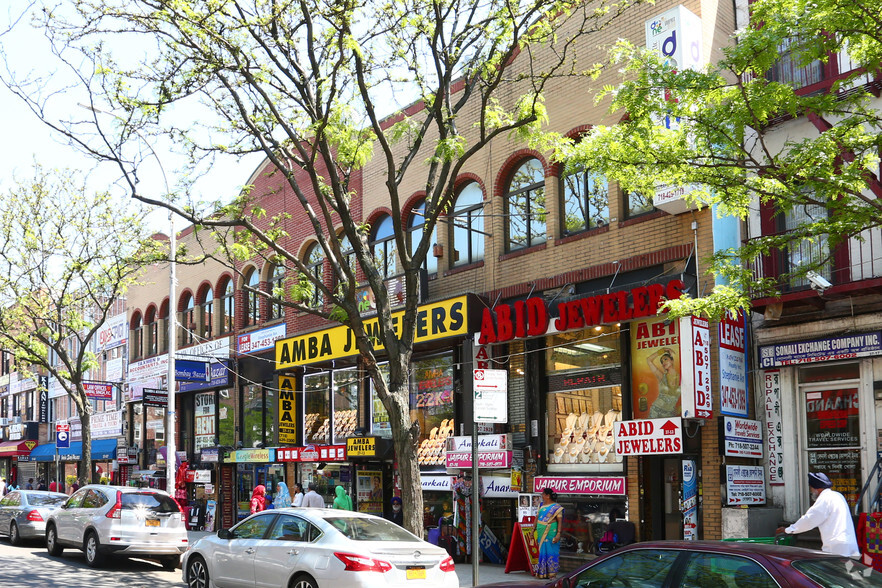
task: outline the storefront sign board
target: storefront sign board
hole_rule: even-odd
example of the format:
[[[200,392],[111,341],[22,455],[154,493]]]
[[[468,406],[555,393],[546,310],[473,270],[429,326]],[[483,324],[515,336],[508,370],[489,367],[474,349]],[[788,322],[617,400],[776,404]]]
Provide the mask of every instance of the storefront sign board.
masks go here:
[[[149,389],[144,389],[142,399],[144,406],[163,407],[167,407],[168,403],[168,394],[165,390]]]
[[[760,466],[726,465],[726,474],[727,506],[746,505],[760,505],[766,503],[766,499],[764,479],[764,469]]]
[[[770,485],[784,485],[783,434],[781,397],[781,376],[779,370],[764,370],[763,375],[763,386],[765,421],[765,431],[766,447],[768,458],[768,476]]]
[[[474,369],[473,374],[473,392],[474,396],[473,409],[474,422],[493,423],[508,423],[508,395],[507,391],[508,377],[508,370],[488,369]]]
[[[356,355],[358,352],[351,329],[345,325],[301,336],[276,341],[275,346],[276,369],[281,370],[301,365]],[[420,306],[417,311],[416,331],[414,342],[419,343],[465,335],[469,333],[467,295],[435,303]],[[371,318],[364,321],[365,329],[369,336],[379,336],[379,324],[377,318]],[[404,312],[396,312],[391,315],[397,334],[402,334]],[[377,338],[373,344],[376,351],[384,349],[381,342]]]
[[[478,452],[508,450],[512,449],[510,435],[506,434],[496,434],[492,435],[478,435]],[[472,449],[472,436],[454,436],[447,438],[447,451],[452,452],[470,452]]]
[[[82,382],[86,397],[97,400],[113,400],[113,386],[111,383],[99,382]]]
[[[369,457],[377,456],[377,437],[355,437],[353,438],[348,438],[346,447],[348,456]]]
[[[536,476],[534,480],[534,492],[541,493],[546,488],[550,488],[559,494],[578,494],[619,496],[626,494],[626,477],[618,477],[597,476],[589,477],[563,477]]]
[[[699,418],[708,419],[713,417],[713,406],[711,386],[710,346],[709,323],[706,319],[693,316],[680,318],[680,355],[682,363],[681,390],[681,409],[683,418]]]
[[[724,455],[727,456],[758,458],[763,458],[763,426],[760,421],[731,417],[722,417],[723,426],[722,428]]]
[[[491,451],[478,453],[478,468],[503,468],[510,467],[512,463],[512,451]],[[472,453],[460,453],[446,452],[446,468],[468,468],[472,467]]]
[[[215,393],[213,392],[195,394],[194,398],[195,442],[194,446],[196,451],[215,445],[215,424],[216,414]]]
[[[767,368],[826,361],[841,360],[882,355],[882,331],[873,331],[864,333],[820,339],[762,346],[759,349],[760,368]]]
[[[211,376],[209,362],[176,359],[175,364],[175,380],[181,382],[210,382]]]
[[[276,449],[276,461],[281,462],[341,462],[346,460],[346,445],[310,445],[303,447],[281,447]]]
[[[207,484],[211,482],[211,470],[194,470],[194,483]]]
[[[669,418],[623,421],[616,422],[613,428],[615,437],[615,450],[618,455],[650,455],[679,454],[683,452],[682,435],[682,419],[678,417]]]
[[[237,353],[241,355],[257,353],[266,350],[273,349],[275,341],[284,338],[286,334],[286,324],[282,324],[243,334],[237,337]]]
[[[512,488],[510,475],[505,476],[481,476],[482,490],[482,495],[486,498],[517,498],[519,492]]]
[[[447,475],[438,476],[420,475],[421,489],[424,491],[446,491],[448,492],[452,490],[452,477]]]
[[[224,463],[268,463],[274,461],[274,449],[258,448],[253,449],[245,449],[235,450],[224,455]]]
[[[698,522],[697,511],[697,499],[698,495],[697,482],[697,469],[695,460],[682,460],[682,494],[683,498],[680,507],[683,518],[683,528],[684,540],[698,540],[697,526]]]
[[[720,393],[720,410],[722,414],[745,417],[748,415],[748,383],[746,366],[747,362],[746,351],[746,314],[740,311],[736,317],[728,313],[718,324],[719,344],[719,371]]]
[[[204,463],[217,463],[219,460],[219,452],[218,448],[203,448],[200,452],[200,461]]]
[[[96,332],[96,339],[99,351],[102,351],[117,347],[126,343],[129,330],[128,326],[126,313],[122,313],[109,318]]]
[[[278,408],[279,420],[279,444],[293,444],[297,442],[297,429],[296,425],[297,421],[296,396],[296,379],[292,377],[279,376],[279,404]]]
[[[210,380],[206,382],[202,381],[194,382],[181,382],[178,389],[179,393],[208,389],[229,387],[231,385],[230,370],[230,360],[213,360],[209,362]]]
[[[634,418],[639,419],[672,418],[681,416],[681,363],[679,322],[658,318],[653,320],[633,323],[630,330],[631,347],[632,400]]]
[[[383,511],[383,495],[382,472],[377,470],[359,470],[356,475],[357,501],[357,510],[360,512],[378,515],[382,515]]]

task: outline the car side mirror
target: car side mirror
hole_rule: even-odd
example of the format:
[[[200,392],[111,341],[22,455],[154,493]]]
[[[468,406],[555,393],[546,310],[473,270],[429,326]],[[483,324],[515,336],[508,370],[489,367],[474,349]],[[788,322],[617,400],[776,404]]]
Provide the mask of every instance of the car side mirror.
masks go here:
[[[235,538],[235,533],[228,529],[220,529],[217,533],[218,539],[230,540]]]

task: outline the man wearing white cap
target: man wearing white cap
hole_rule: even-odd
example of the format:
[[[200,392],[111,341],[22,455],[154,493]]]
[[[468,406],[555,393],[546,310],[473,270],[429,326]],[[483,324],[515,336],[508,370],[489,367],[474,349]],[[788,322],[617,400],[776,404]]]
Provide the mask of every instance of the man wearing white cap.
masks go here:
[[[809,473],[809,484],[814,503],[800,519],[786,528],[779,528],[775,534],[785,533],[792,534],[805,532],[817,527],[820,531],[823,551],[848,557],[860,557],[860,552],[848,503],[842,494],[833,490],[831,480],[824,473]]]

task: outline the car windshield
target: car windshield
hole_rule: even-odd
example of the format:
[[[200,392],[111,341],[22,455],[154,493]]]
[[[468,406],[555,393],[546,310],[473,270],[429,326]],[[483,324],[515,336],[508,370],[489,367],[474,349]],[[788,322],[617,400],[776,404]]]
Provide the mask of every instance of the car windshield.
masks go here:
[[[842,557],[840,558],[827,558],[809,559],[794,561],[792,566],[825,588],[847,588],[878,587],[882,586],[882,574],[849,558]]]
[[[143,509],[152,511],[156,513],[175,513],[180,511],[176,503],[171,497],[160,494],[144,492],[146,493],[123,493],[121,503],[123,509],[128,510]]]
[[[50,506],[59,505],[66,501],[68,497],[66,496],[38,495],[31,494],[27,495],[28,504],[32,506]]]
[[[399,526],[383,519],[333,516],[324,519],[347,538],[358,541],[419,541],[419,539]]]

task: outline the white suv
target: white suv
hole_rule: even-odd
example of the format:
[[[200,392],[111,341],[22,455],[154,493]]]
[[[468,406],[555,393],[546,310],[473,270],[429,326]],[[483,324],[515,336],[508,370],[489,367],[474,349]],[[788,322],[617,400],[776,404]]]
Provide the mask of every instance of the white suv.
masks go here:
[[[46,523],[46,543],[49,554],[59,557],[66,546],[84,550],[87,563],[94,568],[100,566],[108,554],[158,559],[165,569],[173,570],[179,563],[181,554],[187,550],[188,540],[183,514],[177,502],[163,491],[120,486],[90,485],[79,489],[62,506],[51,513]]]

